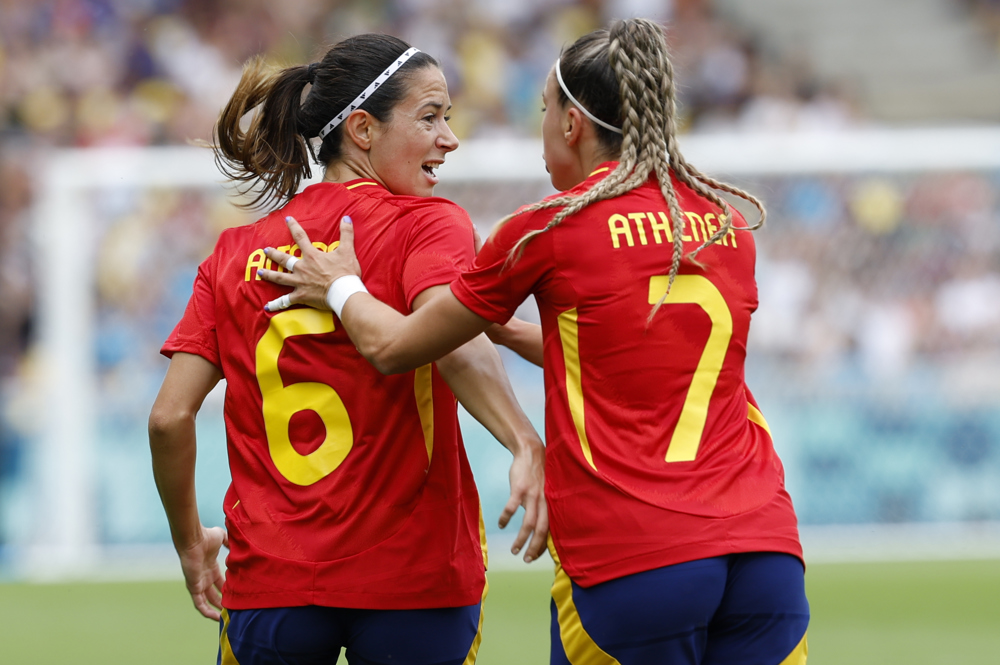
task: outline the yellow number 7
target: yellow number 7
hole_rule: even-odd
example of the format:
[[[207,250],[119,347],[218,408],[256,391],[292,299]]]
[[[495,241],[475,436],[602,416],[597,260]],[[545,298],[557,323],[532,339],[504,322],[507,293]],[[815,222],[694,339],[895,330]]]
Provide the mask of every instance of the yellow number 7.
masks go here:
[[[722,367],[732,334],[732,316],[726,301],[715,285],[705,277],[694,275],[678,275],[663,305],[684,304],[696,304],[707,313],[711,322],[711,330],[688,389],[679,418],[665,456],[666,462],[692,461],[696,457],[707,419],[708,407]],[[557,318],[566,371],[566,388],[568,404],[584,456],[592,468],[596,469],[585,426],[585,406],[583,394],[577,308],[562,312]],[[665,276],[652,276],[649,283],[649,304],[657,304],[666,292],[669,278]],[[763,417],[759,416],[758,422],[766,428]]]
[[[700,275],[678,275],[669,293],[664,301],[664,305],[679,304],[695,304],[702,308],[711,319],[711,330],[695,371],[665,457],[666,462],[693,461],[697,454],[706,422],[709,404],[721,370],[733,331],[732,314],[723,296],[711,281]],[[669,276],[654,276],[650,278],[648,302],[655,305],[666,294]]]

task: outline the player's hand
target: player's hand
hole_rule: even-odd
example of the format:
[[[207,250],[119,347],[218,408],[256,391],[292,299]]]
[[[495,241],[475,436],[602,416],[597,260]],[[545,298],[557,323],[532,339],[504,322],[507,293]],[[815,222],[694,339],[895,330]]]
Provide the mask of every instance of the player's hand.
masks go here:
[[[339,246],[332,252],[323,252],[313,246],[307,234],[293,217],[286,217],[291,236],[302,252],[302,258],[297,258],[271,248],[265,248],[264,253],[270,259],[289,272],[280,272],[262,269],[257,271],[260,277],[273,283],[294,288],[291,292],[266,304],[265,310],[272,312],[284,309],[294,304],[303,304],[320,309],[329,309],[326,300],[328,288],[337,278],[349,275],[361,276],[361,270],[354,249],[354,227],[349,217],[343,217],[341,221]]]
[[[510,339],[510,329],[506,325],[502,325],[497,323],[493,323],[484,331],[492,343],[502,346],[507,346]]]
[[[197,609],[203,616],[216,621],[220,620],[221,594],[224,581],[224,576],[218,563],[218,557],[221,547],[229,547],[227,531],[220,527],[206,528],[202,526],[202,539],[197,543],[178,552],[187,588]]]
[[[521,527],[510,550],[516,555],[531,537],[523,560],[528,563],[538,558],[546,548],[548,532],[548,521],[544,490],[544,467],[545,449],[541,442],[537,440],[514,455],[509,474],[511,492],[510,499],[503,510],[499,520],[499,527],[504,529],[520,505],[525,511]]]

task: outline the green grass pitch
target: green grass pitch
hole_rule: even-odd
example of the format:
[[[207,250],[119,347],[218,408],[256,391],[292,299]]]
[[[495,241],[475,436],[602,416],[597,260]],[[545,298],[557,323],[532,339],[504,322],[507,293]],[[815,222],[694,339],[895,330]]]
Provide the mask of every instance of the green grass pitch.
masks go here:
[[[1000,561],[852,564],[814,564],[808,569],[807,580],[813,618],[809,633],[811,665],[857,665],[895,663],[918,665],[996,662],[1000,647]],[[181,582],[62,584],[0,584],[0,662],[7,665],[102,664],[180,665],[215,662],[218,626],[195,613]],[[479,665],[548,663],[548,587],[552,575],[546,568],[528,572],[492,572]]]

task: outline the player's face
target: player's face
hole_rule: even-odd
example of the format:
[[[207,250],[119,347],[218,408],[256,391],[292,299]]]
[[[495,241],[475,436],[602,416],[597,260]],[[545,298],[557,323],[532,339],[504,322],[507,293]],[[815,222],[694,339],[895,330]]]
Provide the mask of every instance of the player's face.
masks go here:
[[[557,81],[553,70],[548,75],[542,96],[544,114],[542,123],[543,157],[553,185],[556,189],[563,191],[571,188],[579,182],[574,154],[567,143],[565,134],[567,109],[559,100]]]
[[[447,114],[451,107],[446,81],[440,69],[429,65],[411,75],[406,96],[394,107],[389,123],[379,125],[373,137],[369,157],[372,168],[389,191],[399,195],[431,196],[439,177],[433,172],[445,161],[445,155],[458,147],[459,142],[447,124]]]

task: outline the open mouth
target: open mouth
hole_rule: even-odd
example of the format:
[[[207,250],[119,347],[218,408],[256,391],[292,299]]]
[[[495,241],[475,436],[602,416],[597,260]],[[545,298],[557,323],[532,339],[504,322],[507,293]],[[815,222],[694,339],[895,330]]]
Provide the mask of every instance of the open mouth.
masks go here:
[[[441,166],[442,162],[438,162],[427,162],[422,165],[422,169],[432,180],[437,181],[437,176],[435,170]]]

